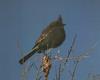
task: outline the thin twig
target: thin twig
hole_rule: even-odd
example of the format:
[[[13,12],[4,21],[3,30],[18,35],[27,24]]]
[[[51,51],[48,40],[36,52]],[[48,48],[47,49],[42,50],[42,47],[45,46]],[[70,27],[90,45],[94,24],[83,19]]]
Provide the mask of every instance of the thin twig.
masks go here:
[[[65,68],[66,64],[69,60],[69,58],[71,54],[71,52],[72,52],[76,42],[77,35],[75,35],[73,39],[71,47],[69,48],[67,58],[66,56],[65,61],[63,67],[61,71],[63,72]]]
[[[56,73],[55,76],[54,80],[61,80],[61,65],[60,63],[58,68],[55,68]]]
[[[71,47],[69,48],[67,57],[65,62],[69,62],[68,61],[68,57],[69,58],[71,53],[73,50],[73,48],[76,42],[76,39],[77,35],[75,35],[73,39]],[[65,64],[66,64],[67,63],[65,63]]]
[[[58,80],[62,79],[61,78],[61,65],[60,63],[59,67],[58,71],[59,69],[58,74]]]
[[[75,76],[77,69],[79,61],[76,61],[75,66],[72,73],[72,79],[70,80],[75,80]]]
[[[28,74],[27,69],[27,64],[25,64],[22,66],[21,75],[21,80],[27,80],[27,72]],[[22,57],[23,55],[23,51],[20,44],[19,40],[17,40],[17,48],[18,48],[21,55]]]
[[[43,77],[41,75],[40,77],[41,70],[40,69],[40,67],[37,71],[35,80],[39,80]]]

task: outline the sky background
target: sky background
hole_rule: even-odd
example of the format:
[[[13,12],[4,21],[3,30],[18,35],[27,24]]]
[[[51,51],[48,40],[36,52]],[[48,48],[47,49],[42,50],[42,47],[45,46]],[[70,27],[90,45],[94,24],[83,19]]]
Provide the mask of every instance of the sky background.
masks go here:
[[[17,47],[17,41],[19,41],[23,52],[25,54],[34,46],[34,42],[36,41],[39,36],[41,32],[49,23],[58,18],[59,14],[61,14],[63,18],[64,23],[68,25],[65,26],[66,34],[66,39],[64,43],[59,48],[61,52],[61,55],[65,55],[67,51],[67,50],[70,46],[73,38],[76,33],[77,35],[76,49],[75,52],[74,51],[73,55],[78,55],[83,52],[87,49],[92,47],[95,43],[97,44],[89,58],[86,59],[82,61],[79,65],[77,73],[77,80],[86,80],[87,77],[89,73],[93,73],[100,74],[100,28],[100,0],[0,0],[0,80],[20,80],[21,65],[18,62],[21,57],[21,53],[19,49]],[[28,75],[28,80],[34,80],[32,76],[31,71]],[[67,78],[65,73],[62,79],[64,80],[68,80],[68,76]],[[55,49],[56,51],[58,50],[56,49]],[[52,74],[51,77],[53,76]]]

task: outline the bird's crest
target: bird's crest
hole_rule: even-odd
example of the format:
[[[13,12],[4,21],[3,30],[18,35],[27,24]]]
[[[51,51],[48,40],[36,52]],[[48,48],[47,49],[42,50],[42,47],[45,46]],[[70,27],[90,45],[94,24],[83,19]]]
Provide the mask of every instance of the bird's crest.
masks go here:
[[[65,25],[67,25],[63,23],[62,17],[63,16],[59,15],[58,20],[59,23]]]
[[[63,16],[59,15],[58,20],[60,22],[62,22],[62,17]]]

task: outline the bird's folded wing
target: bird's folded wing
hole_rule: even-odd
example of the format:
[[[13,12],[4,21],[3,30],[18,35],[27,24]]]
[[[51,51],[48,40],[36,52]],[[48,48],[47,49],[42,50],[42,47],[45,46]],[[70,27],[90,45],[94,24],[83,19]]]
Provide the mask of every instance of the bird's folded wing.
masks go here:
[[[35,44],[39,44],[40,43],[47,37],[49,33],[52,33],[52,31],[59,28],[58,26],[58,28],[56,27],[57,28],[52,27],[51,30],[49,26],[48,28],[44,29],[42,33],[38,39],[35,43]]]

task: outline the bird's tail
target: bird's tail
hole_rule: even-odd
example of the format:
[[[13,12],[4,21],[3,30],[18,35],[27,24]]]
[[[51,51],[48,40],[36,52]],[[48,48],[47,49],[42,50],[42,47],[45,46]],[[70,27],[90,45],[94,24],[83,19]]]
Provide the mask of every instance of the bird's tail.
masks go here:
[[[31,56],[37,52],[38,48],[36,47],[34,47],[28,54],[19,60],[19,63],[22,64],[26,62]]]

